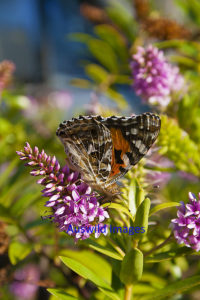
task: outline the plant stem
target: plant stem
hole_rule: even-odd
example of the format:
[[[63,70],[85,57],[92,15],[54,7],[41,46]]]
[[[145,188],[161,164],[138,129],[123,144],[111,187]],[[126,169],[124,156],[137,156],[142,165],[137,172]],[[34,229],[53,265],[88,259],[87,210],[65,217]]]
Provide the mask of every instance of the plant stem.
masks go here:
[[[125,291],[124,300],[131,300],[132,296],[132,290],[133,286],[131,285],[126,285],[125,287]]]
[[[153,248],[149,251],[144,254],[145,257],[148,256],[159,249],[160,249],[166,245],[168,243],[169,243],[173,235],[172,236],[172,232],[169,237],[164,241],[160,244]]]
[[[113,241],[110,237],[106,237],[108,238],[108,241],[112,246],[122,257],[122,259],[125,255],[124,251],[117,245],[115,241]]]

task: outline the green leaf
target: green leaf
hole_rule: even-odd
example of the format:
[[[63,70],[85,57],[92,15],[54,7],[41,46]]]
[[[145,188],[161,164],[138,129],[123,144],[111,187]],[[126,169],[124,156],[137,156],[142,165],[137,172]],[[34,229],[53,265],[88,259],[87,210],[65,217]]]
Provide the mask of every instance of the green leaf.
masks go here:
[[[48,292],[55,296],[60,300],[75,300],[80,299],[75,297],[74,297],[67,293],[63,290],[59,289],[55,289],[49,288],[51,289],[47,289]]]
[[[89,247],[105,255],[115,259],[117,260],[121,260],[124,258],[121,255],[112,249],[109,248],[98,244],[98,243],[95,242],[90,240],[90,241],[86,243],[90,246]]]
[[[114,292],[110,290],[100,287],[98,287],[100,291],[101,291],[107,296],[111,299],[114,300],[120,300],[119,296]]]
[[[122,193],[122,197],[128,202],[129,210],[131,213],[131,215],[135,217],[136,212],[137,208],[140,205],[137,202],[136,196],[138,183],[136,179],[134,178],[129,178],[129,180],[128,184],[129,188],[121,188]],[[128,174],[127,176],[129,176]]]
[[[111,46],[117,55],[118,55],[122,62],[126,62],[128,65],[128,57],[129,59],[128,49],[125,44],[125,40],[123,36],[112,26],[107,24],[105,24],[101,25],[95,26],[94,31],[96,34],[97,35]]]
[[[138,206],[141,205],[141,204],[143,201],[145,197],[145,192],[144,190],[136,179],[135,178],[136,186],[136,191],[135,196],[136,206],[139,208]]]
[[[49,224],[50,221],[47,219],[42,219],[41,217],[24,225],[24,230],[26,231],[31,229],[37,227],[47,224]]]
[[[154,287],[159,288],[163,288],[165,285],[166,287],[167,281],[162,278],[158,275],[153,274],[148,272],[144,272],[146,273],[143,273],[141,280],[143,282],[147,282]]]
[[[165,260],[169,260],[173,259],[177,257],[193,254],[194,251],[190,248],[186,247],[177,248],[176,246],[175,248],[168,251],[156,254],[154,256],[150,257],[146,257],[145,260],[146,263],[157,263]],[[196,252],[195,254],[197,254]]]
[[[9,223],[15,223],[15,222],[10,214],[10,212],[8,208],[3,206],[4,205],[0,204],[0,219]]]
[[[178,55],[174,55],[170,57],[170,62],[171,62],[178,65],[183,67],[192,69],[196,69],[197,65],[197,64],[191,56],[191,58]]]
[[[191,1],[183,0],[176,0],[176,2],[182,9],[188,18],[195,24],[199,26],[200,24],[200,4],[199,0],[189,0]]]
[[[63,259],[65,255],[66,257],[67,258],[74,259],[78,262],[82,264],[84,266],[88,268],[95,274],[105,282],[110,285],[111,284],[112,270],[110,264],[101,256],[96,253],[93,252],[88,250],[80,251],[74,251],[66,249],[61,251],[60,253],[61,254]]]
[[[131,80],[130,75],[125,75],[121,74],[119,75],[115,75],[114,83],[119,84],[126,84],[131,85],[132,83],[132,78]]]
[[[182,100],[180,101],[178,111],[178,118],[180,126],[189,133],[191,139],[197,143],[198,144],[200,144],[200,122],[199,93],[199,79],[195,78],[195,74],[194,77],[190,79],[193,83],[192,86],[192,90],[190,94],[186,94]]]
[[[115,53],[111,47],[110,46],[110,45],[103,41],[96,39],[91,39],[88,44],[89,49],[93,55],[100,63],[101,64],[111,72],[115,74],[116,72],[117,74],[119,69],[118,66],[118,61]]]
[[[105,92],[108,97],[112,100],[113,100],[118,104],[119,108],[123,110],[127,108],[127,102],[126,100],[121,94],[110,88],[108,88]]]
[[[123,205],[120,205],[122,204],[111,202],[113,203],[109,204],[108,208],[110,209],[108,210],[113,209],[117,209],[115,210],[123,212],[127,215],[133,220],[133,217],[129,210]]]
[[[159,48],[160,49],[174,48],[178,48],[181,47],[182,44],[186,42],[185,41],[173,39],[174,40],[170,40],[158,42],[154,43],[154,46]]]
[[[31,183],[33,183],[33,177],[27,176],[25,179],[24,177],[19,179],[11,185],[7,187],[7,186],[3,189],[2,194],[0,199],[0,203],[5,204],[7,208],[8,207],[9,207],[16,198],[16,195],[19,195],[25,191],[25,189],[31,188],[30,187]]]
[[[151,209],[149,214],[150,216],[161,210],[168,208],[180,206],[180,203],[176,202],[167,202],[165,203],[164,203],[157,205]]]
[[[134,235],[134,239],[136,240],[140,240],[143,236],[147,234],[148,226],[148,221],[150,205],[150,200],[149,198],[145,198],[141,204],[139,206],[137,210],[134,224],[135,230],[137,226],[139,228],[144,230],[144,233],[141,232],[141,229],[137,235]]]
[[[132,44],[135,38],[137,29],[137,25],[130,10],[127,9],[121,4],[117,1],[116,1],[112,3],[114,5],[106,7],[106,11],[108,15],[111,19],[117,26],[117,27],[121,29],[123,33],[127,36]]]
[[[133,284],[134,283],[138,281],[142,277],[143,267],[143,256],[142,252],[138,249],[134,248],[136,249],[132,249],[125,255],[123,260],[122,263],[120,274],[120,278],[123,283],[127,285]]]
[[[21,261],[22,260],[32,251],[32,245],[27,243],[27,244],[22,243],[15,241],[11,243],[9,247],[8,253],[11,263],[14,265]]]
[[[90,81],[85,79],[79,78],[73,78],[70,82],[71,85],[77,87],[81,88],[85,88],[87,89],[92,87],[92,85]]]
[[[200,163],[199,148],[186,132],[181,129],[175,120],[167,117],[168,116],[163,115],[161,119],[161,124],[162,124],[160,132],[158,139],[158,145],[160,148],[159,153],[167,157],[174,162],[175,165],[179,170],[191,173],[196,176],[200,176]]]
[[[8,166],[6,167],[5,171],[3,171],[0,175],[0,188],[5,184],[10,176],[11,172],[12,172],[19,162],[19,159],[17,158],[13,160],[12,160]]]
[[[140,300],[155,300],[159,299],[160,300],[168,298],[173,296],[177,294],[185,293],[186,292],[192,288],[199,286],[200,286],[200,275],[196,276],[193,276],[189,278],[185,279],[181,279],[181,280],[176,282],[172,284],[167,285],[165,288],[158,290],[160,291],[155,291],[152,293],[148,295],[141,297]]]
[[[92,267],[93,261],[89,263],[87,267],[75,259],[70,258],[61,256],[62,257],[60,257],[64,264],[70,268],[72,270],[84,278],[89,280],[91,281],[100,288],[107,291],[108,292],[113,294],[111,295],[114,295],[114,291],[112,290],[111,286],[96,274],[95,273],[92,269]],[[116,293],[116,300],[119,300],[119,298]],[[104,273],[105,275],[105,270]]]
[[[35,192],[25,193],[20,199],[16,199],[18,200],[12,205],[10,209],[10,213],[17,218],[18,217],[22,214],[23,214],[26,209],[32,205],[37,201],[41,199],[41,192],[37,191]]]
[[[139,283],[141,284],[134,284],[133,293],[134,294],[140,295],[142,294],[146,294],[153,293],[156,289],[149,285],[150,284],[145,284]]]
[[[109,74],[104,68],[96,64],[88,64],[85,68],[86,74],[92,79],[96,82],[99,83],[105,82],[108,78]]]

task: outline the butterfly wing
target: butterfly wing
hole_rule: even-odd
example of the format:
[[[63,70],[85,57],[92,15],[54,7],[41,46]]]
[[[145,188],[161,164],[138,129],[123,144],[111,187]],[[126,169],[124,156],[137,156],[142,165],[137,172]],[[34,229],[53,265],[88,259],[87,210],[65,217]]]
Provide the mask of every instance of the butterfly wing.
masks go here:
[[[99,116],[81,116],[78,118],[74,118],[70,121],[65,121],[61,123],[57,131],[58,136],[64,145],[67,154],[72,164],[76,169],[80,171],[84,179],[89,183],[93,185],[102,185],[102,187],[109,188],[130,169],[144,156],[154,143],[159,133],[161,124],[160,118],[156,115],[151,113],[145,113],[137,116],[127,117],[118,117],[114,116],[106,118]]]
[[[157,115],[150,113],[145,113],[140,115],[129,117],[117,117],[113,116],[108,118],[102,118],[102,123],[110,130],[113,144],[112,160],[111,165],[111,171],[107,181],[105,185],[110,185],[121,177],[125,175],[125,173],[140,161],[151,147],[155,141],[159,133],[161,125],[161,120]]]
[[[56,133],[64,145],[66,154],[67,154],[71,164],[78,170],[80,171],[82,175],[84,180],[93,185],[101,184],[105,182],[109,175],[111,168],[112,142],[110,131],[105,125],[98,121],[96,117],[85,117],[81,116],[78,118],[74,118],[70,121],[65,121],[61,123]]]

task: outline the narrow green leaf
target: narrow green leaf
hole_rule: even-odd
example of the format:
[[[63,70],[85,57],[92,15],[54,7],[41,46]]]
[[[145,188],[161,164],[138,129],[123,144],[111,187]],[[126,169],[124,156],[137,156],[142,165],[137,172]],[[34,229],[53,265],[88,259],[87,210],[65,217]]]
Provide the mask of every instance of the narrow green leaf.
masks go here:
[[[170,57],[170,62],[171,62],[180,66],[189,68],[194,69],[196,69],[197,64],[196,63],[192,57],[191,58],[178,55],[174,55]]]
[[[181,47],[182,43],[185,43],[185,41],[173,39],[174,40],[170,40],[158,42],[154,43],[154,46],[159,48],[160,49],[174,48],[178,48]]]
[[[93,80],[98,83],[101,83],[106,81],[109,75],[109,73],[102,67],[96,64],[88,64],[85,68],[85,70],[88,76]]]
[[[136,201],[137,207],[139,207],[143,201],[145,197],[145,192],[144,190],[137,181],[136,179],[136,193],[135,198],[136,196]]]
[[[157,205],[151,209],[149,214],[150,216],[161,210],[172,207],[173,207],[177,206],[176,207],[180,205],[180,203],[176,202],[168,202],[164,203]]]
[[[121,94],[110,88],[108,88],[105,92],[108,97],[112,100],[113,100],[118,104],[119,108],[124,110],[125,109],[127,108],[127,102],[126,100]]]
[[[115,53],[111,47],[110,46],[110,45],[103,41],[96,39],[91,39],[88,44],[89,49],[95,58],[106,68],[111,72],[115,74],[116,72],[117,74],[119,69],[118,66],[118,61]]]
[[[134,178],[129,178],[129,189],[121,188],[122,192],[122,197],[128,202],[129,210],[131,214],[131,215],[135,217],[136,212],[138,205],[138,203],[136,203],[136,193],[137,185],[137,180]]]
[[[98,286],[109,290],[112,291],[112,287],[101,278],[96,274],[95,274],[93,270],[91,270],[91,261],[88,267],[87,267],[75,259],[70,258],[61,256],[60,258],[65,265],[78,274],[84,278],[91,281],[96,285]]]
[[[92,87],[92,86],[91,82],[85,79],[79,78],[73,78],[70,82],[71,85],[77,87],[81,88],[85,88],[87,89]]]
[[[127,253],[126,254],[122,262],[122,264],[120,274],[120,278],[123,283],[127,285],[132,284],[136,282],[142,277],[143,267],[143,256],[142,252],[138,249],[134,248],[136,249],[132,249]]]
[[[0,175],[0,188],[6,183],[11,173],[17,165],[19,163],[19,159],[17,156],[17,158],[10,162],[10,164],[6,167],[5,171],[3,171]]]
[[[10,223],[15,223],[15,221],[11,215],[10,214],[10,210],[6,207],[4,207],[1,203],[0,205],[0,219],[3,221]]]
[[[108,6],[106,9],[106,11],[108,15],[112,20],[122,31],[128,38],[131,42],[133,42],[135,38],[136,35],[137,25],[133,17],[132,13],[121,4],[120,5],[119,1],[116,1],[112,3],[116,5]]]
[[[98,36],[99,37],[108,43],[113,49],[122,61],[128,63],[129,54],[128,53],[128,49],[126,46],[124,37],[112,26],[107,24],[105,24],[101,25],[95,26],[94,30],[95,32]]]
[[[184,293],[192,288],[199,286],[200,286],[200,275],[196,276],[193,276],[189,278],[185,279],[181,279],[181,280],[172,284],[167,285],[165,288],[161,289],[158,291],[142,297],[141,296],[140,300],[155,300],[159,299],[160,300],[168,298],[173,296],[177,294]]]
[[[22,214],[23,214],[26,209],[30,206],[37,201],[41,199],[41,192],[39,191],[34,192],[34,194],[33,191],[30,193],[26,193],[12,205],[10,209],[10,213],[17,218],[18,217]]]
[[[31,183],[33,183],[33,177],[29,176],[25,177],[27,178],[21,178],[21,180],[19,179],[14,183],[8,187],[6,187],[6,190],[3,190],[2,195],[0,199],[0,203],[7,205],[5,206],[8,207],[9,207],[12,202],[16,197],[16,195],[18,195],[23,191],[24,193],[25,189],[29,188]]]
[[[16,264],[25,258],[32,250],[32,245],[27,243],[27,244],[20,243],[20,242],[15,241],[11,243],[9,247],[8,254],[11,262],[14,266]]]
[[[71,296],[71,295],[67,293],[63,290],[59,289],[54,289],[50,288],[52,289],[47,289],[48,292],[55,296],[60,300],[79,300],[79,298]]]
[[[148,226],[148,221],[150,205],[150,200],[149,198],[145,198],[141,204],[139,206],[137,210],[134,225],[136,230],[137,227],[140,229],[138,234],[133,236],[134,239],[139,240],[145,235],[147,234]],[[142,231],[143,229],[143,233]]]
[[[112,202],[108,207],[110,209],[117,209],[115,210],[123,212],[127,215],[133,220],[133,217],[129,210],[124,206],[118,203],[116,203]]]
[[[134,284],[133,293],[134,294],[140,295],[142,294],[146,294],[153,293],[156,289],[148,284],[144,284],[140,283],[141,284]]]
[[[118,84],[126,84],[131,85],[132,81],[132,80],[129,75],[125,75],[121,74],[119,75],[115,75],[115,83]]]
[[[47,219],[42,219],[41,217],[24,225],[24,230],[26,230],[26,231],[36,227],[41,226],[47,224],[49,224],[49,220]]]
[[[108,256],[117,260],[122,260],[123,258],[120,254],[114,251],[113,249],[107,248],[105,246],[99,245],[100,244],[93,242],[95,241],[89,241],[88,243],[89,247],[107,256]]]
[[[154,273],[146,272],[145,273],[144,272],[140,281],[143,282],[147,282],[154,287],[158,288],[162,288],[167,285],[167,280],[165,280],[158,275],[152,274]]]
[[[187,247],[183,247],[179,248],[175,247],[175,249],[172,249],[169,251],[164,252],[153,255],[155,256],[150,257],[146,257],[145,260],[146,263],[155,263],[160,262],[165,260],[169,260],[177,257],[182,256],[193,254],[194,251],[192,249]]]
[[[103,280],[109,284],[111,284],[112,270],[110,264],[101,256],[96,253],[93,252],[88,250],[78,251],[74,251],[67,249],[63,250],[59,253],[59,254],[66,257],[74,259],[78,262],[87,267],[99,277]]]
[[[108,290],[104,288],[98,287],[100,291],[101,291],[107,296],[111,299],[114,300],[121,300],[121,299],[114,291]]]
[[[199,26],[200,24],[200,15],[199,11],[200,9],[200,5],[199,0],[189,0],[191,1],[176,0],[176,3],[179,4],[180,7],[186,15],[188,19],[189,17],[190,19],[194,24]]]

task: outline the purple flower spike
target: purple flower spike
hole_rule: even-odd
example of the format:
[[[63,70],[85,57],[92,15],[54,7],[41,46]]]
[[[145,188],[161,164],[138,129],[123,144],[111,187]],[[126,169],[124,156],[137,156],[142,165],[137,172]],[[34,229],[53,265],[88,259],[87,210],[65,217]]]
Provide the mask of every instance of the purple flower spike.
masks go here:
[[[18,299],[24,300],[35,299],[36,293],[38,289],[38,282],[40,278],[40,275],[39,270],[37,266],[33,264],[29,264],[19,269],[14,272],[14,279],[10,286],[10,290],[13,295]]]
[[[26,165],[30,167],[35,168],[29,173],[34,176],[43,176],[36,182],[46,187],[42,191],[44,197],[49,198],[45,205],[52,211],[47,217],[57,224],[60,231],[64,231],[70,235],[74,236],[76,241],[80,239],[83,240],[87,238],[92,234],[97,238],[102,233],[107,235],[107,225],[102,223],[105,219],[110,218],[105,208],[101,207],[98,201],[99,199],[87,184],[81,180],[81,175],[77,172],[71,171],[69,167],[66,164],[62,169],[55,156],[51,158],[42,150],[41,154],[36,146],[33,151],[27,142],[24,151],[17,151],[17,153],[20,157],[20,159],[28,161]]]
[[[190,192],[189,195],[189,203],[185,204],[181,201],[181,205],[178,209],[177,214],[177,218],[172,220],[173,225],[174,229],[174,235],[176,239],[180,244],[184,243],[187,247],[190,247],[196,251],[200,251],[200,193],[199,196],[199,200],[196,199],[195,195]]]
[[[143,100],[148,102],[151,104],[156,104],[162,107],[166,107],[171,100],[171,93],[180,91],[183,87],[184,83],[184,78],[179,74],[179,70],[177,67],[173,66],[167,62],[162,51],[160,51],[155,47],[149,45],[146,49],[142,47],[138,47],[137,53],[133,56],[133,60],[130,65],[132,70],[133,80],[134,80],[133,87],[137,95],[141,96]]]

